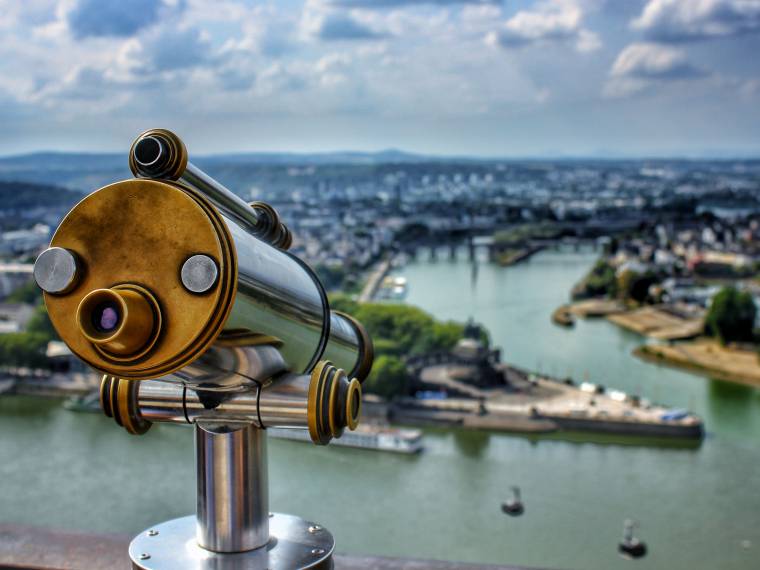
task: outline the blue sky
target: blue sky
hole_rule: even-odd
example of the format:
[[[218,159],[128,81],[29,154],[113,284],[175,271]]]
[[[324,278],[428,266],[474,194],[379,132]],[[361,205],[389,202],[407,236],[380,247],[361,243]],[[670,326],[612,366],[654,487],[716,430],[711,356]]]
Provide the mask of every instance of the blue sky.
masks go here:
[[[499,156],[760,156],[760,0],[318,0],[265,2],[173,0],[0,0],[0,155],[40,150],[124,151],[138,131],[157,126],[172,128],[185,137],[192,152],[372,150],[396,148],[424,153]]]

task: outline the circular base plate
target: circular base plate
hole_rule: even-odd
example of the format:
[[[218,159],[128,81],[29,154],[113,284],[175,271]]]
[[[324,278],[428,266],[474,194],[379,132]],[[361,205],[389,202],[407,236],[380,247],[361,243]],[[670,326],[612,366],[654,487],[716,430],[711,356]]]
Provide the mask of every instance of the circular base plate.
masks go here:
[[[129,545],[129,554],[134,568],[144,570],[231,570],[332,569],[332,555],[335,543],[331,533],[318,525],[295,516],[274,513],[269,517],[270,541],[266,546],[251,551],[238,553],[217,553],[199,547],[196,541],[196,516],[189,516],[168,521],[140,533]]]

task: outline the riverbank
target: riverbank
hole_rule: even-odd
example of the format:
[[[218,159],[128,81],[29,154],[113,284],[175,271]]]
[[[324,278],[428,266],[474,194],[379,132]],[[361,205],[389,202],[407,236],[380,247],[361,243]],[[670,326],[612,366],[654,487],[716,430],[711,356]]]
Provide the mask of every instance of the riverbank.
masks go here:
[[[508,249],[496,252],[494,256],[494,259],[499,266],[506,267],[514,265],[522,261],[529,259],[530,257],[544,249],[544,245],[530,245],[525,247],[514,249]]]
[[[556,324],[567,327],[573,326],[576,317],[587,319],[608,317],[625,311],[625,306],[619,301],[612,299],[593,298],[562,305],[553,311],[552,316],[552,321]]]
[[[624,312],[608,315],[608,320],[614,324],[638,334],[658,340],[670,341],[692,339],[702,334],[704,327],[704,312],[697,314],[690,314],[686,313],[675,306],[665,305],[647,306]]]
[[[385,259],[377,264],[370,274],[358,298],[359,303],[369,302],[372,301],[382,281],[389,271],[392,265],[392,259]]]
[[[702,420],[694,414],[653,404],[617,390],[608,391],[602,386],[586,383],[577,386],[570,380],[564,380],[533,374],[513,366],[502,365],[513,391],[498,389],[478,390],[479,398],[450,397],[439,399],[400,398],[390,406],[389,415],[394,422],[412,425],[438,425],[514,433],[547,433],[566,431],[613,434],[626,436],[701,439],[704,433]]]
[[[756,387],[760,387],[760,362],[757,351],[722,345],[715,341],[702,338],[691,342],[682,342],[668,345],[662,344],[644,345],[634,350],[633,354],[643,360],[682,369],[709,377]]]
[[[35,371],[20,370],[13,373],[5,372],[0,375],[0,394],[12,394],[54,398],[60,398],[72,396],[85,396],[100,386],[100,375],[93,373],[42,373]]]

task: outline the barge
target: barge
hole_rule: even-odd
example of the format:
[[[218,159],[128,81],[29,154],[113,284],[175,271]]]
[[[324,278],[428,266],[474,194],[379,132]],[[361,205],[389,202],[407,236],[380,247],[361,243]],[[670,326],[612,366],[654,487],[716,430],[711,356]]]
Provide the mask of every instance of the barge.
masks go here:
[[[423,435],[421,430],[413,429],[406,429],[368,424],[369,425],[360,424],[355,431],[347,431],[339,438],[334,439],[330,445],[385,451],[407,454],[414,454],[422,451],[423,447],[422,439]],[[276,428],[269,428],[266,433],[275,438],[311,442],[308,431],[300,429]]]

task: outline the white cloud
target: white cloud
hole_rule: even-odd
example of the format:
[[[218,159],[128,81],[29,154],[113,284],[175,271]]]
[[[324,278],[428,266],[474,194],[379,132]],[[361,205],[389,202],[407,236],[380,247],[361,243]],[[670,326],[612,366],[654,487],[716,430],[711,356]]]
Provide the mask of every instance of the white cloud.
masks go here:
[[[642,31],[650,38],[659,41],[668,41],[677,42],[731,36],[760,31],[760,0],[649,0],[639,17],[632,22],[632,28]]]
[[[605,87],[605,95],[614,97],[625,96],[652,87],[655,83],[671,81],[692,79],[704,76],[705,72],[690,64],[683,50],[667,46],[649,43],[636,43],[626,46],[616,59],[610,71],[610,79]]]
[[[240,131],[244,146],[267,124],[279,143],[267,137],[250,144],[269,145],[300,141],[300,128],[318,123],[311,144],[318,145],[341,124],[349,147],[362,129],[365,145],[397,125],[419,140],[443,140],[413,125],[425,124],[449,130],[453,138],[480,121],[483,139],[498,139],[513,121],[525,120],[525,134],[539,135],[533,124],[543,124],[548,137],[552,120],[585,106],[597,106],[600,88],[610,97],[659,88],[674,98],[679,90],[662,88],[704,73],[688,62],[684,52],[661,42],[629,45],[621,54],[611,53],[595,32],[614,30],[622,46],[643,35],[630,29],[606,28],[609,10],[595,10],[602,0],[523,0],[517,10],[511,2],[366,0],[338,4],[329,0],[303,0],[297,3],[185,0],[160,0],[163,6],[151,20],[115,28],[102,22],[76,22],[78,33],[71,29],[72,13],[83,0],[0,0],[0,122],[17,125],[18,133],[43,129],[28,116],[77,127],[77,132],[91,131],[129,138],[136,123],[180,124],[185,128]],[[759,92],[752,54],[728,50],[721,41],[710,56],[711,65],[727,74],[722,84],[717,73],[690,85],[704,99],[722,97],[739,103],[757,101]],[[510,52],[484,48],[482,39],[491,31],[490,42]],[[33,146],[47,146],[46,131]],[[574,56],[594,50],[598,57]],[[683,0],[702,4],[709,0]]]
[[[576,50],[583,52],[593,51],[601,47],[601,41],[595,33],[583,27],[584,10],[579,2],[575,0],[541,0],[530,10],[521,10],[505,22],[499,31],[490,33],[487,38],[487,42],[493,45],[497,44],[505,48],[513,48],[555,42],[567,42],[575,45]]]
[[[324,0],[306,0],[301,19],[301,28],[302,36],[307,39],[315,39],[327,42],[334,41],[362,41],[382,39],[388,35],[386,31],[378,27],[378,22],[381,18],[376,15],[370,14],[363,10],[348,10],[336,7],[331,3]]]

